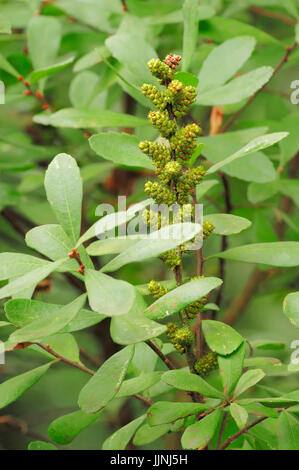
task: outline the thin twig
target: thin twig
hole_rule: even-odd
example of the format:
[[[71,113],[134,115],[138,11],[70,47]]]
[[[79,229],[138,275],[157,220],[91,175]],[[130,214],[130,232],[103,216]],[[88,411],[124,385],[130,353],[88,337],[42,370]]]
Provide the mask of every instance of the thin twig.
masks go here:
[[[268,17],[272,19],[276,19],[282,22],[291,26],[295,26],[297,21],[293,19],[286,15],[276,12],[271,11],[264,8],[255,6],[252,6],[248,9],[252,12],[259,15]]]
[[[176,368],[172,363],[162,352],[152,341],[148,340],[146,342],[151,349],[155,352],[170,370],[175,370]]]
[[[217,442],[217,444],[216,448],[219,449],[220,449],[222,438],[226,423],[227,419],[227,412],[224,412],[222,420],[221,425],[219,432]]]
[[[220,131],[222,133],[226,132],[235,121],[243,112],[254,100],[259,93],[264,90],[264,89],[267,85],[268,81],[267,83],[254,93],[248,100],[242,108],[241,108],[234,114],[231,117],[222,128]],[[283,57],[279,63],[276,66],[273,72],[271,79],[275,76],[284,64],[288,60],[289,56],[291,53],[295,48],[298,42],[294,41],[292,45],[286,47],[286,51]]]
[[[95,375],[95,371],[89,369],[83,365],[79,364],[68,359],[55,352],[49,345],[44,346],[44,345],[38,342],[33,342],[30,344],[34,344],[40,347],[47,352],[57,358],[57,359],[90,375],[93,376]],[[147,399],[138,394],[131,395],[149,406],[153,404],[151,400],[147,400]]]
[[[240,430],[236,433],[225,440],[225,441],[219,448],[219,450],[223,450],[227,448],[230,444],[240,436],[245,433],[251,428],[263,421],[268,417],[266,416],[262,416],[245,427]]]

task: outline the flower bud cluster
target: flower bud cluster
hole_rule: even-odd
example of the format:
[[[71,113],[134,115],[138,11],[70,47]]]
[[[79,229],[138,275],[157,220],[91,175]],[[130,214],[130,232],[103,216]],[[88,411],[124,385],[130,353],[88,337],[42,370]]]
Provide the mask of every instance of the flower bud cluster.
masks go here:
[[[164,203],[169,205],[169,206],[175,203],[176,199],[176,197],[174,193],[169,189],[162,185],[156,182],[154,182],[148,181],[145,185],[145,192],[159,204],[160,204]]]
[[[217,369],[218,367],[217,354],[214,352],[210,352],[204,356],[195,363],[194,367],[196,371],[201,377],[205,377],[207,375],[213,370]]]
[[[175,133],[177,129],[177,125],[175,120],[170,120],[169,117],[168,113],[165,111],[151,111],[148,113],[148,117],[151,123],[160,133],[162,137],[169,137]]]
[[[174,271],[178,265],[179,266],[180,266],[182,261],[181,262],[180,250],[178,249],[171,249],[173,250],[169,250],[162,254],[160,257],[170,268],[170,269]]]
[[[173,323],[167,323],[167,329],[166,334],[169,339],[174,346],[181,355],[187,350],[185,349],[190,346],[194,343],[195,338],[193,333],[187,326],[181,327]]]
[[[147,286],[148,288],[148,289],[154,298],[157,299],[161,298],[163,296],[168,293],[168,289],[167,289],[161,285],[161,284],[154,280],[150,281]]]

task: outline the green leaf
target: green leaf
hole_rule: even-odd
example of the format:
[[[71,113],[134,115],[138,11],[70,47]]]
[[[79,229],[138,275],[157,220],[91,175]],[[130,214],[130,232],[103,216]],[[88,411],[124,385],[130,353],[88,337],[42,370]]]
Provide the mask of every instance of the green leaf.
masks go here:
[[[160,229],[149,234],[145,239],[141,240],[133,246],[124,251],[115,258],[106,264],[101,270],[104,272],[112,272],[129,263],[143,261],[149,258],[157,257],[166,251],[170,250],[187,241],[193,238],[196,234],[201,233],[202,229],[201,224],[187,223],[180,223],[167,226]]]
[[[287,295],[284,300],[283,305],[283,309],[284,313],[288,318],[292,325],[297,326],[295,327],[299,328],[299,292],[295,292]]]
[[[279,267],[291,267],[299,265],[299,242],[269,242],[267,243],[263,243],[247,245],[230,249],[212,256],[216,257],[250,263],[256,263]]]
[[[42,318],[48,314],[54,317],[58,313],[65,307],[62,305],[47,303],[35,300],[25,299],[13,299],[5,303],[5,310],[7,318],[15,325],[21,328],[38,319]],[[61,331],[63,333],[76,331],[87,328],[100,322],[105,318],[105,316],[82,308],[78,313]]]
[[[218,360],[220,376],[222,381],[225,396],[229,396],[235,387],[238,381],[242,374],[246,348],[245,342],[241,342],[243,343],[231,354],[226,356],[218,355]]]
[[[40,380],[41,377],[46,373],[49,368],[53,363],[53,361],[46,364],[22,374],[14,377],[0,384],[0,410],[16,400],[27,390]]]
[[[256,138],[243,147],[237,152],[218,163],[214,165],[208,169],[207,174],[215,173],[217,171],[222,168],[226,165],[237,159],[241,158],[252,153],[269,147],[273,145],[286,137],[289,134],[285,132],[276,132],[278,133],[267,134]]]
[[[55,261],[59,259],[67,257],[73,248],[73,244],[70,238],[66,234],[60,225],[49,224],[33,228],[29,231],[26,234],[25,240],[27,245],[46,256],[52,260]],[[60,268],[61,271],[78,271],[78,263],[73,259],[68,259]],[[87,255],[84,247],[80,247],[79,252],[81,259],[86,267],[92,268],[93,264]]]
[[[206,106],[216,106],[237,103],[251,96],[258,90],[264,86],[270,79],[273,73],[273,68],[268,66],[263,66],[238,77],[226,84],[199,94],[195,103]]]
[[[179,71],[181,72],[176,72],[174,76],[174,79],[181,81],[185,86],[193,86],[196,88],[198,84],[198,78],[192,74],[188,72]]]
[[[230,412],[239,429],[241,429],[245,426],[248,419],[248,413],[246,409],[235,403],[231,403],[230,406]]]
[[[133,305],[136,295],[134,287],[130,284],[124,281],[115,279],[102,273],[89,269],[85,270],[85,280],[88,297],[91,308],[95,311],[108,316],[123,315],[129,312]]]
[[[134,32],[121,32],[113,35],[106,40],[105,44],[111,52],[114,57],[125,67],[123,69],[129,73],[129,82],[140,86],[144,83],[153,83],[153,78],[147,67],[147,62],[151,59],[157,57],[157,54],[150,44],[145,40],[144,35],[139,33],[135,30]],[[138,47],[132,47],[132,44],[138,44]]]
[[[144,314],[148,317],[154,320],[163,318],[173,314],[181,310],[195,301],[206,295],[215,288],[219,287],[223,283],[220,279],[213,277],[207,277],[205,278],[191,281],[176,288],[156,301],[145,310]]]
[[[50,125],[54,127],[82,129],[88,128],[92,129],[97,128],[122,127],[135,127],[147,125],[148,123],[145,119],[136,117],[131,115],[108,110],[77,109],[75,108],[64,108],[50,115],[47,119],[46,125]],[[39,119],[34,121],[38,123]]]
[[[199,74],[199,85],[196,91],[200,94],[207,90],[216,88],[224,84],[228,80],[233,77],[236,73],[248,59],[254,49],[256,42],[254,38],[249,36],[242,36],[227,40],[212,50],[212,51],[204,62]],[[216,69],[218,73],[214,73]]]
[[[96,414],[87,414],[82,411],[83,410],[80,410],[67,414],[56,419],[51,423],[48,429],[48,433],[51,439],[55,442],[61,445],[66,445],[73,441],[77,437],[79,433],[90,425],[94,423],[98,418],[100,413]]]
[[[167,423],[171,423],[179,419],[198,414],[210,410],[210,405],[202,403],[174,402],[162,401],[156,403],[149,408],[147,413],[148,415],[148,423],[152,426],[154,426]]]
[[[102,450],[124,450],[131,439],[135,433],[144,421],[147,415],[142,415],[119,429],[105,440],[102,447]]]
[[[124,345],[138,343],[159,336],[166,331],[166,326],[153,321],[143,316],[141,312],[131,313],[124,315],[116,316],[112,318],[110,332],[112,338],[116,343]],[[145,303],[143,309],[144,309],[146,305]]]
[[[212,223],[215,227],[213,233],[221,235],[230,235],[239,233],[248,228],[253,224],[247,219],[230,214],[223,214],[208,214],[204,216],[204,221],[208,221]]]
[[[114,30],[110,21],[111,16],[115,16],[115,14],[120,13],[120,6],[119,2],[112,2],[109,0],[101,0],[101,2],[88,2],[88,7],[85,0],[58,0],[56,4],[57,7],[62,10],[68,15],[97,30],[112,33]]]
[[[278,422],[278,427],[277,434],[278,436],[279,450],[298,450],[299,434],[299,421],[291,414],[284,410],[280,415]]]
[[[50,273],[58,269],[62,264],[65,260],[65,259],[54,262],[50,262],[41,267],[37,268],[10,282],[5,286],[0,289],[0,298],[10,297],[29,288],[31,288],[36,285],[42,280],[47,277]]]
[[[280,121],[279,125],[281,130],[289,132],[288,137],[282,141],[279,145],[281,150],[280,165],[283,166],[297,153],[299,149],[299,145],[298,141],[297,134],[299,123],[299,112],[294,112],[289,114],[288,114]]]
[[[210,161],[215,164],[222,161],[237,151],[251,140],[267,132],[268,127],[257,127],[244,130],[219,134],[214,136],[203,137],[199,140],[204,143],[202,154]],[[272,181],[277,179],[277,173],[271,160],[262,152],[255,152],[242,159],[238,159],[223,167],[224,173],[237,178],[247,181],[261,183]]]
[[[248,186],[248,190],[247,195],[249,202],[253,203],[253,204],[265,201],[266,199],[270,198],[275,195],[278,191],[278,182],[279,181],[275,180],[274,181],[266,182],[262,184],[260,183],[252,183]]]
[[[159,381],[163,372],[158,371],[158,372],[143,373],[137,377],[130,379],[126,380],[123,382],[117,395],[117,399],[118,398],[129,396],[142,392],[148,389],[153,385]]]
[[[265,32],[261,29],[234,19],[218,16],[212,18],[199,24],[199,34],[203,37],[220,43],[230,38],[245,35],[254,37],[258,43],[267,45],[270,44],[274,44],[281,45],[281,49],[284,45],[275,38]]]
[[[100,62],[104,59],[107,59],[111,54],[108,48],[104,45],[97,47],[91,51],[81,57],[75,64],[73,70],[75,73],[80,72],[89,68],[95,65]]]
[[[61,26],[59,21],[53,17],[40,15],[32,18],[28,24],[27,33],[28,48],[30,57],[35,71],[46,67],[54,63],[56,57],[60,46],[61,36]],[[44,81],[40,85],[43,90]]]
[[[118,165],[121,165],[129,167],[136,167],[145,168],[153,170],[153,165],[149,157],[148,157],[142,153],[138,146],[139,140],[136,136],[123,133],[108,132],[94,135],[89,139],[90,147],[100,156],[107,160],[112,161]]]
[[[80,363],[80,353],[78,344],[74,336],[69,333],[59,333],[59,334],[48,336],[44,336],[40,342],[45,346],[49,344],[51,349],[55,351],[58,354],[68,359],[73,362]],[[29,348],[50,359],[53,359],[53,355],[47,352],[38,346],[33,344]]]
[[[162,381],[180,390],[191,391],[199,393],[207,397],[216,398],[223,398],[223,393],[213,387],[198,375],[192,374],[188,371],[184,370],[173,370],[165,373],[162,377]]]
[[[3,34],[11,34],[11,25],[9,21],[5,17],[1,15],[0,18],[0,33]]]
[[[44,67],[34,71],[31,73],[29,79],[30,83],[35,83],[35,82],[40,80],[43,78],[51,76],[59,72],[67,67],[72,64],[75,58],[75,56],[73,56],[69,58],[55,64]]]
[[[223,415],[223,411],[218,409],[213,412],[194,424],[188,427],[183,434],[181,442],[184,449],[197,449],[201,448],[209,443],[215,433],[218,426]]]
[[[52,444],[48,442],[40,441],[31,441],[28,446],[28,450],[42,451],[45,450],[45,451],[58,450],[58,448]]]
[[[0,54],[0,69],[3,70],[13,76],[17,78],[18,78],[19,74],[16,69],[12,66],[2,54]]]
[[[83,294],[70,303],[58,310],[55,316],[48,313],[36,320],[11,334],[9,340],[17,343],[37,340],[46,336],[49,336],[58,332],[64,328],[78,313],[83,307],[86,301],[86,294]]]
[[[293,200],[297,207],[299,207],[299,181],[294,179],[295,180],[289,179],[283,179],[278,182],[278,190],[284,195],[289,197]]]
[[[297,43],[299,43],[299,24],[298,22],[295,26],[295,38]]]
[[[132,235],[132,236],[114,238],[102,239],[90,244],[87,248],[87,253],[92,256],[99,256],[109,254],[118,254],[122,252],[135,245],[142,237],[137,235],[136,236]]]
[[[285,348],[285,344],[279,341],[272,340],[268,339],[259,339],[255,340],[250,340],[250,344],[252,348],[256,349],[267,350],[281,350]]]
[[[210,189],[216,185],[219,184],[219,181],[215,180],[206,180],[208,181],[204,181],[196,186],[196,197],[197,201],[201,200]]]
[[[198,18],[197,14],[198,4],[197,0],[185,0],[182,7],[184,27],[183,42],[183,51],[182,55],[183,59],[182,66],[183,71],[187,71],[191,63],[192,57],[194,53],[198,36]]]
[[[224,356],[229,355],[237,349],[243,341],[242,336],[235,330],[228,325],[218,321],[210,320],[203,320],[202,325],[203,333],[206,341],[211,350],[219,354]]]
[[[128,367],[134,352],[134,346],[127,346],[112,356],[99,368],[95,374],[82,389],[79,395],[79,407],[86,413],[96,413],[102,409],[116,396],[123,381]]]
[[[142,446],[151,443],[170,431],[170,427],[172,427],[168,424],[165,424],[157,426],[152,427],[148,424],[147,423],[139,427],[133,440],[133,444],[137,446]]]
[[[45,176],[45,187],[48,200],[56,216],[58,221],[74,243],[76,243],[80,234],[82,202],[82,182],[79,169],[75,160],[70,156],[66,154],[58,154],[52,161],[48,167]]]
[[[4,280],[13,278],[19,276],[21,276],[37,268],[48,265],[47,261],[33,256],[19,253],[0,253],[0,280]]]
[[[243,393],[249,388],[253,386],[265,377],[265,372],[260,369],[252,369],[254,370],[249,370],[244,373],[239,380],[235,388],[234,393],[234,397],[237,397]]]
[[[111,213],[103,217],[90,227],[80,238],[76,245],[76,248],[86,241],[94,237],[100,237],[103,233],[108,232],[125,223],[133,219],[138,212],[142,212],[146,206],[150,205],[153,201],[152,199],[148,199],[133,205],[126,210]]]

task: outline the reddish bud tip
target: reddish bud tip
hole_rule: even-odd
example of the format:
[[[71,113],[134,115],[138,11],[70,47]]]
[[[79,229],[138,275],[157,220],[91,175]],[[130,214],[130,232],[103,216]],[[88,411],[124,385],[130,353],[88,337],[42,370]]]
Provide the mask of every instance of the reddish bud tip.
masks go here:
[[[76,22],[76,19],[75,18],[70,16],[69,18],[68,16],[68,20],[71,22]]]
[[[21,75],[19,75],[18,78],[19,81],[23,81],[23,76]]]
[[[50,344],[47,344],[46,347],[48,349],[50,349]]]
[[[68,257],[71,258],[75,255],[73,254],[75,253],[71,252],[69,254],[68,252]]]
[[[278,170],[279,173],[281,173],[285,170],[284,169],[283,167],[279,167]]]
[[[88,132],[85,132],[84,135],[85,138],[88,138],[92,135]]]
[[[32,91],[28,90],[26,90],[22,93],[26,96],[29,96],[33,94]]]
[[[79,256],[79,252],[77,251],[75,252],[77,256]]]
[[[127,6],[125,5],[123,5],[122,8],[123,11],[127,11]]]
[[[80,269],[82,269],[82,271],[85,267],[84,263],[83,265],[82,263],[80,266]]]
[[[43,96],[40,90],[37,90],[36,92],[36,96],[38,99],[42,99],[43,97]]]
[[[25,86],[29,86],[29,81],[27,80],[25,80],[24,83]]]
[[[28,54],[28,47],[25,47],[23,50],[24,55],[25,54]]]
[[[45,110],[49,109],[50,106],[48,104],[44,104],[46,105],[43,105],[43,109]]]

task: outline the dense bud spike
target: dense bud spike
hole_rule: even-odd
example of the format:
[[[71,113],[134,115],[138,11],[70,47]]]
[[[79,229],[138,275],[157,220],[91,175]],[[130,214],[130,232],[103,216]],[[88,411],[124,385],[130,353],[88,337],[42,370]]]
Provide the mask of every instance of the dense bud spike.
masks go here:
[[[163,111],[167,105],[168,103],[169,97],[169,93],[165,92],[161,92],[156,86],[149,84],[143,84],[141,88],[143,94],[152,101],[152,102],[158,109]]]
[[[175,270],[176,267],[181,265],[181,259],[180,252],[178,249],[174,249],[166,252],[161,255],[161,259],[171,268],[169,269]]]
[[[161,284],[154,280],[153,280],[148,283],[148,289],[154,298],[157,299],[161,298],[163,296],[168,293],[168,289],[167,289],[161,285]]]
[[[203,239],[205,239],[212,233],[215,228],[213,224],[211,222],[207,221],[206,220],[203,224]]]
[[[180,163],[176,161],[172,160],[166,164],[165,167],[165,171],[167,175],[171,178],[176,177],[181,173],[182,167]]]
[[[195,363],[194,368],[198,374],[202,377],[204,377],[209,374],[212,370],[214,370],[218,368],[217,354],[214,352],[212,352],[207,354],[200,359]]]
[[[167,64],[159,59],[151,59],[148,63],[148,67],[152,75],[161,80],[161,81],[165,81],[170,80],[173,78],[174,72],[172,68]]]
[[[174,120],[170,120],[169,117],[168,113],[164,111],[163,112],[159,111],[151,111],[148,113],[148,117],[153,126],[157,128],[159,131],[162,137],[168,137],[175,133],[176,129],[177,131],[177,126],[175,121]]]
[[[145,192],[151,197],[156,200],[157,204],[164,203],[170,206],[171,205],[175,203],[176,199],[175,194],[172,193],[169,189],[164,187],[160,184],[156,182],[154,182],[148,181],[145,185]]]
[[[178,66],[182,58],[181,57],[181,56],[174,54],[168,54],[164,60],[164,63],[168,65],[171,69],[175,70]]]
[[[154,230],[159,230],[162,226],[166,226],[167,224],[167,220],[165,217],[164,218],[160,212],[156,212],[152,210],[145,210],[142,214],[142,218],[145,225],[149,226]]]

